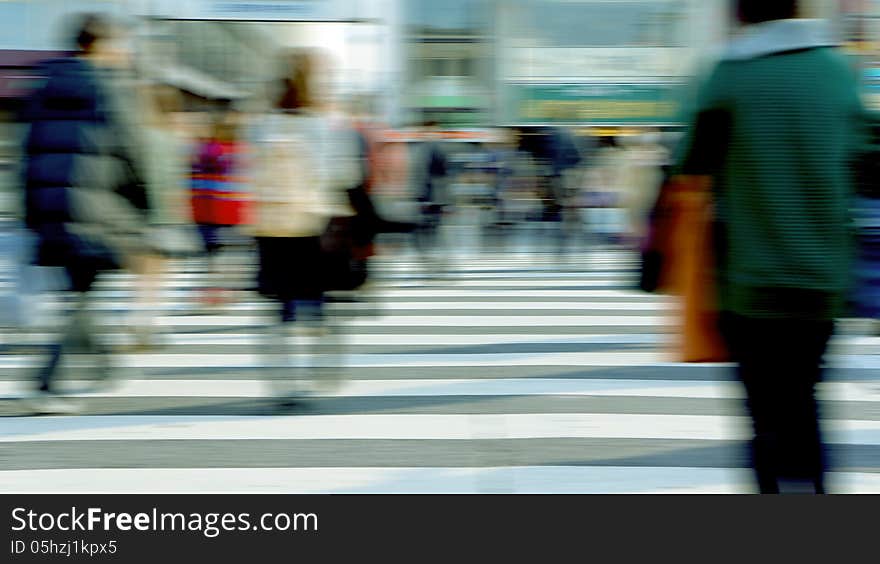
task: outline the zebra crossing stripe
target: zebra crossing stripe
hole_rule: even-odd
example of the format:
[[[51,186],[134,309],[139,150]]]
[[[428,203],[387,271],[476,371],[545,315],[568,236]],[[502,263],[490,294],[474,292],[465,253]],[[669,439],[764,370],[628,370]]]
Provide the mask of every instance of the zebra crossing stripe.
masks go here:
[[[427,397],[470,396],[485,397],[514,396],[571,396],[718,399],[744,399],[744,392],[738,383],[730,381],[648,380],[519,378],[491,378],[493,379],[361,380],[346,382],[340,390],[323,394],[327,397]],[[274,395],[270,385],[265,381],[253,380],[165,379],[161,380],[122,380],[111,390],[93,392],[81,391],[90,389],[90,381],[65,380],[59,384],[59,392],[69,394],[73,397],[130,398],[163,397],[224,398],[266,398]],[[821,400],[846,402],[867,401],[880,401],[880,386],[868,383],[832,382],[820,384],[819,396]],[[8,398],[24,397],[25,387],[21,382],[0,382],[0,396]]]
[[[266,440],[377,440],[382,439],[419,441],[438,440],[587,438],[616,439],[653,439],[723,441],[746,440],[751,436],[748,417],[736,416],[574,413],[570,414],[477,414],[459,415],[393,414],[281,416],[94,416],[32,418],[8,417],[0,431],[0,443],[44,441]],[[825,421],[826,441],[833,444],[880,445],[880,421],[852,420]]]
[[[484,468],[380,468],[370,467],[312,468],[98,468],[0,471],[0,494],[181,494],[185,493],[204,494],[269,493],[286,494],[469,494],[490,493],[545,494],[739,494],[755,492],[750,471],[738,468],[686,468],[609,466],[587,467],[565,466],[538,466],[526,467],[507,466]],[[842,494],[880,494],[880,474],[849,472],[831,472],[827,479],[829,491]]]

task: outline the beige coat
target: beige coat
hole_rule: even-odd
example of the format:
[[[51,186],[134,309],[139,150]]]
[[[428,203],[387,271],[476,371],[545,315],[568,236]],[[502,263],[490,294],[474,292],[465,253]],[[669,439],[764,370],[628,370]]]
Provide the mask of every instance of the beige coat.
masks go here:
[[[328,116],[314,113],[300,114],[273,113],[263,118],[257,125],[252,177],[254,198],[253,219],[250,229],[252,235],[258,237],[306,237],[319,235],[323,233],[331,217],[354,215],[345,191],[360,182],[356,140],[353,133],[337,124]]]

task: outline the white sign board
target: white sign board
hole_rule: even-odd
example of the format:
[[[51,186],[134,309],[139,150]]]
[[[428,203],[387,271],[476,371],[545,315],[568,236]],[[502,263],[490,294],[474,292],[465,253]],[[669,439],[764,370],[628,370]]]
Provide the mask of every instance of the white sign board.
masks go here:
[[[511,47],[506,55],[503,72],[505,81],[578,81],[587,80],[591,82],[607,80],[636,79],[655,80],[659,78],[670,78],[683,77],[688,73],[691,62],[692,50],[679,47],[653,47],[649,48],[627,47],[622,48],[610,47]]]

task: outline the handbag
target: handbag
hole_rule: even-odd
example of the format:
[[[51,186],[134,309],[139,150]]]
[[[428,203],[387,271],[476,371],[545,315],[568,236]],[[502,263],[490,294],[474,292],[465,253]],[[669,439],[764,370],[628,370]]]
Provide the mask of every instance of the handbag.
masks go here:
[[[680,298],[678,355],[681,362],[725,362],[731,359],[719,328],[718,274],[726,252],[724,230],[716,214],[712,194],[712,183],[715,175],[723,169],[732,127],[732,116],[729,110],[718,108],[699,113],[694,124],[691,150],[687,152],[682,167],[686,174],[672,176],[661,191],[658,213],[661,225],[656,244],[663,256],[658,282]]]
[[[717,300],[718,238],[719,226],[714,215],[710,190],[711,178],[707,176],[683,176],[674,178],[670,186],[668,196],[668,235],[661,276],[661,280],[672,292],[680,297],[678,354],[682,362],[727,362],[730,358],[719,329],[719,312]]]
[[[320,237],[322,256],[322,268],[323,290],[328,291],[352,291],[357,289],[366,282],[367,274],[366,261],[355,257],[355,216],[339,216],[331,218],[325,230]]]

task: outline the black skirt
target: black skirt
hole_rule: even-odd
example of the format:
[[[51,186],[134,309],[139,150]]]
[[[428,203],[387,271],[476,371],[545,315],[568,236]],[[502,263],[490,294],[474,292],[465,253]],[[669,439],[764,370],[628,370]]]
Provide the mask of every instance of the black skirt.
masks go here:
[[[261,237],[257,239],[259,258],[258,291],[262,296],[283,301],[300,300],[319,300],[323,297],[324,283],[324,258],[319,237]]]

